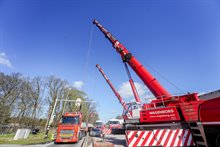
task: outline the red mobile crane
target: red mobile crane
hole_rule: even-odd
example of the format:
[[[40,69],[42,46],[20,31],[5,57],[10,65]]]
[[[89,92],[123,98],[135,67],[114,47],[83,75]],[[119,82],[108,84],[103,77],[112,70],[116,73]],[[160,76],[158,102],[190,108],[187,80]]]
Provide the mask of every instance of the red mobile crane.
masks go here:
[[[106,75],[101,67],[97,64],[96,66],[108,84],[123,107],[123,111],[122,116],[126,123],[127,121],[132,122],[130,121],[135,122],[135,120],[140,118],[140,113],[139,115],[140,107],[140,98],[136,99],[136,102],[126,103],[124,101],[120,95],[116,90],[109,79]],[[132,82],[131,86],[134,93],[134,95],[138,96],[137,95],[137,94],[136,90],[134,86],[133,80],[130,77],[129,80],[131,84]],[[131,108],[136,108],[134,109]]]
[[[115,95],[118,99],[121,104],[126,111],[127,108],[126,103],[124,101],[118,92],[117,92],[112,84],[109,79],[99,65],[97,64],[96,66],[99,70],[101,74],[102,74],[106,81],[107,82],[114,93]]]
[[[156,100],[152,100],[149,104],[143,104],[140,112],[140,116],[139,123],[127,123],[125,127],[126,127],[126,138],[127,146],[131,147],[138,146],[168,146],[166,147],[175,146],[203,146],[220,147],[220,96],[210,100],[200,100],[196,93],[189,94],[177,96],[173,96],[166,90],[159,83],[144,67],[117,39],[113,37],[111,33],[106,30],[96,19],[92,22],[103,32],[107,39],[111,42],[113,46],[116,50],[121,56],[123,62],[127,63],[140,78],[154,95],[156,98]]]

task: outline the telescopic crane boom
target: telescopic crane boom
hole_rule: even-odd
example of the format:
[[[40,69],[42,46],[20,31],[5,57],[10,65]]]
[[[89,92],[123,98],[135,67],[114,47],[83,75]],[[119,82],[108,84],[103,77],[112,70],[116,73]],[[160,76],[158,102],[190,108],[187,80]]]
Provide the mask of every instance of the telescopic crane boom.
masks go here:
[[[96,20],[93,21],[93,22],[104,34],[112,44],[113,46],[120,55],[121,55],[123,62],[127,62],[131,68],[132,68],[145,84],[154,95],[157,99],[166,98],[172,97],[172,96],[167,90],[163,88],[160,84],[144,67],[121,43],[109,32]]]
[[[96,66],[99,70],[100,72],[103,76],[106,81],[109,85],[116,96],[121,104],[126,111],[127,109],[127,108],[126,104],[118,92],[117,92],[112,84],[109,79],[105,74],[104,72],[98,64]]]

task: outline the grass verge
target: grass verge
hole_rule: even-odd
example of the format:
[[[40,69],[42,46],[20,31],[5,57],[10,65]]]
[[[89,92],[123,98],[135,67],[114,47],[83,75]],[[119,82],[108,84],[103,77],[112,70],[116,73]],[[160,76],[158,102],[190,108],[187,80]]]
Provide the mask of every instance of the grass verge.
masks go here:
[[[34,144],[41,144],[49,142],[53,141],[52,140],[52,133],[49,133],[49,137],[46,139],[44,139],[44,137],[45,133],[43,132],[37,134],[36,135],[32,134],[31,133],[27,139],[25,139],[13,140],[13,138],[15,134],[12,134],[0,135],[0,144],[19,144],[23,145]]]

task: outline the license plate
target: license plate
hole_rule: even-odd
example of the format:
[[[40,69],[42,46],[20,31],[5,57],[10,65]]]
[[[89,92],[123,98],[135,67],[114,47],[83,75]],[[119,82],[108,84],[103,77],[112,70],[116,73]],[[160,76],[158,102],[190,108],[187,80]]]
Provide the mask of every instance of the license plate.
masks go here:
[[[61,134],[60,137],[71,137],[73,135],[71,134]]]

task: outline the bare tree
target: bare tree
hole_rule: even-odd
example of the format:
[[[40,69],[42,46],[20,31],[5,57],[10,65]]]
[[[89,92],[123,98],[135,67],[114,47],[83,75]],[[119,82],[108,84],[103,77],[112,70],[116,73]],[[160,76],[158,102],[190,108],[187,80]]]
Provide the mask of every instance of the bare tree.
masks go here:
[[[75,99],[80,98],[83,102],[85,99],[84,97],[86,96],[85,92],[72,88],[68,90],[67,95],[67,99],[72,100],[77,100]],[[79,108],[75,107],[75,102],[67,102],[66,104],[65,111],[74,112],[74,111],[78,111]]]
[[[82,110],[83,116],[83,121],[87,122],[88,123],[95,123],[95,122],[99,117],[97,111],[96,112],[97,104],[93,102],[91,101],[93,100],[88,99],[84,100],[87,102],[84,104],[82,105],[84,105]]]
[[[65,88],[67,84],[68,86],[67,82],[53,76],[50,76],[47,81],[47,85],[46,83],[48,90],[49,94],[48,95],[48,100],[47,98],[50,107],[49,109],[53,108],[55,103],[56,99],[64,99],[65,95]],[[55,110],[57,111],[55,111],[56,119],[54,120],[59,121],[60,118],[62,114],[61,113],[62,107],[62,103],[63,102],[59,101],[56,106]],[[50,112],[49,117],[51,114],[51,110],[48,111]]]
[[[37,117],[43,109],[42,104],[43,106],[43,99],[45,91],[45,83],[42,79],[41,77],[36,77],[31,81],[30,85],[31,83],[32,91],[32,112],[30,117],[32,122],[31,123],[33,126],[37,124],[35,123],[38,121],[35,121]]]
[[[89,102],[83,103],[91,100],[85,98],[86,96],[85,92],[72,88],[68,88],[68,82],[54,76],[49,76],[46,80],[41,77],[38,77],[31,79],[27,77],[23,77],[20,73],[14,73],[10,75],[6,75],[0,72],[0,125],[9,123],[10,122],[16,124],[23,125],[27,125],[34,126],[45,123],[46,119],[43,119],[40,114],[48,108],[49,110],[48,114],[48,118],[50,118],[51,113],[55,103],[57,99],[61,100],[66,99],[72,100],[76,100],[77,98],[81,98],[83,102],[81,111],[83,114],[83,121],[92,122],[98,119],[98,114],[96,110],[97,105],[93,103]],[[80,110],[76,107],[74,102],[68,102],[58,101],[55,110],[55,115],[56,117],[54,121],[56,125],[60,119],[62,114],[66,111],[72,112]],[[94,116],[90,119],[91,115]]]
[[[20,73],[13,73],[11,76],[7,75],[3,74],[5,73],[0,73],[0,121],[1,119],[0,123],[3,124],[7,122],[5,122],[11,115],[11,114],[15,101],[19,95],[20,94],[19,92],[20,86],[22,82],[21,75]]]
[[[34,97],[33,99],[33,94],[34,92],[31,85],[29,81],[30,81],[29,78],[25,78],[27,79],[23,79],[22,83],[20,87],[20,92],[19,97],[18,97],[16,102],[17,106],[18,116],[17,114],[18,123],[23,122],[21,123],[26,124],[28,123],[26,118],[29,117],[30,117],[32,111],[33,101]],[[25,120],[27,121],[24,121]]]

